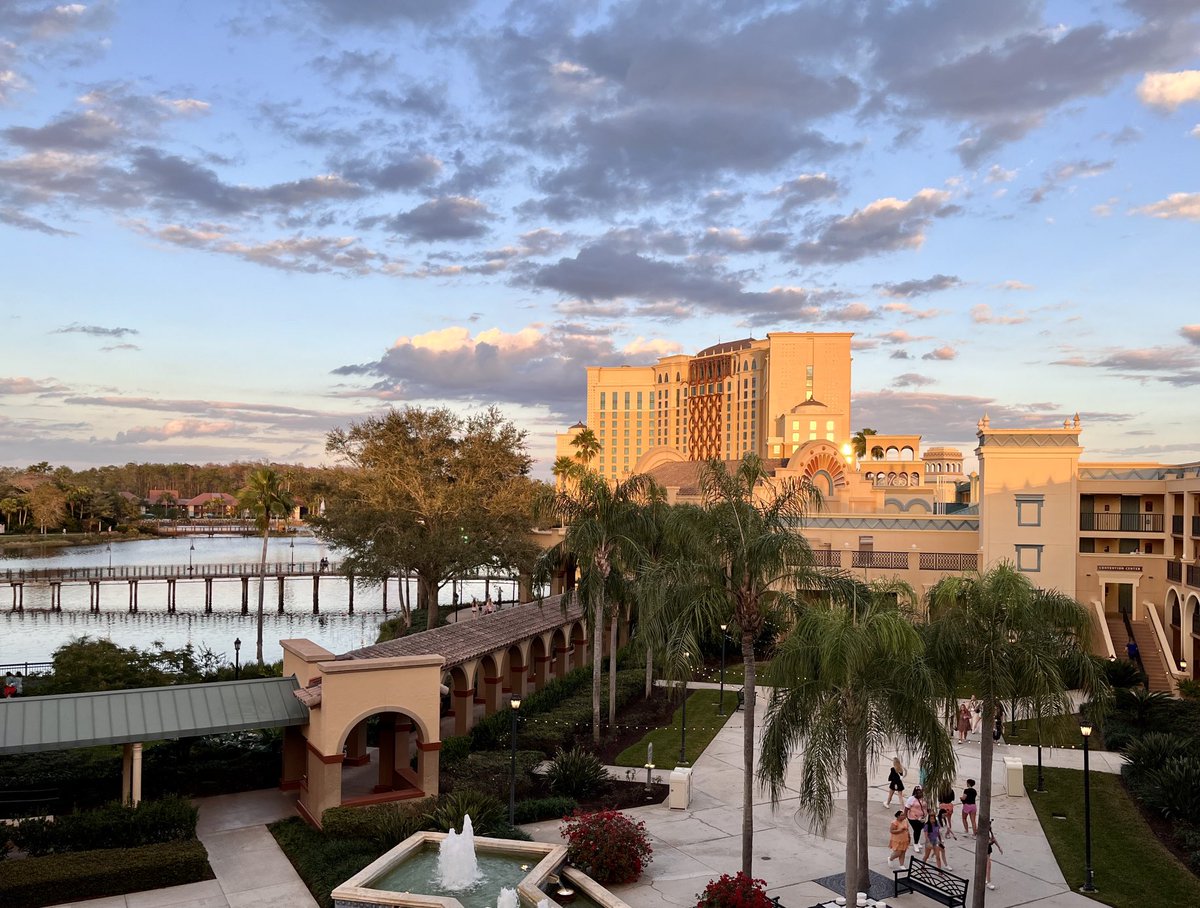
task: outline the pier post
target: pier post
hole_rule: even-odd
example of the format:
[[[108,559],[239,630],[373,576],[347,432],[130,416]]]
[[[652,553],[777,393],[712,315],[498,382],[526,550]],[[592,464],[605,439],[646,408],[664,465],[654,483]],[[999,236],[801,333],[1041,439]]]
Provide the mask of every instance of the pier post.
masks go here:
[[[89,602],[90,612],[100,613],[100,580],[89,580],[90,591]]]
[[[128,609],[129,613],[137,613],[137,580],[131,579],[127,581],[129,589],[128,604]]]
[[[277,610],[280,615],[284,614],[284,587],[285,579],[282,575],[277,577],[278,585],[278,599]]]
[[[354,597],[355,593],[354,580],[353,576],[347,575],[348,589],[348,608],[350,616],[354,614]]]
[[[50,584],[51,600],[51,610],[61,612],[61,589],[62,585],[61,582],[53,582]]]
[[[167,581],[167,610],[170,615],[176,612],[176,580],[170,577]]]
[[[249,587],[250,577],[244,574],[241,578],[241,615],[248,615],[249,609]]]
[[[213,590],[213,578],[209,576],[204,577],[205,589],[205,614],[212,614]]]
[[[388,593],[387,578],[385,577],[382,584],[382,609],[385,616],[388,612]]]
[[[23,584],[18,582],[11,583],[13,599],[12,606],[12,611],[23,612]]]
[[[312,612],[314,616],[319,614],[319,584],[320,574],[314,574],[312,579],[313,583]]]

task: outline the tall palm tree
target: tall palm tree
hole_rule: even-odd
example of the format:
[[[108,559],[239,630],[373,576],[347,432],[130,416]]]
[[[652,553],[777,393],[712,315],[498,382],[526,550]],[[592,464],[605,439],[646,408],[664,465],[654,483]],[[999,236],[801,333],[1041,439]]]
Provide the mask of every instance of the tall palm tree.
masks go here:
[[[562,454],[555,459],[552,469],[552,475],[557,479],[556,486],[557,490],[561,491],[565,489],[568,480],[577,477],[581,471],[581,465],[577,460]]]
[[[583,428],[574,435],[570,443],[576,450],[576,457],[586,470],[591,463],[599,453],[601,449],[601,445],[593,430],[589,428]]]
[[[874,591],[845,576],[832,582],[829,597],[799,609],[789,635],[774,655],[766,677],[773,690],[766,717],[758,774],[776,803],[784,792],[789,759],[802,750],[801,807],[823,830],[828,823],[843,773],[848,826],[845,851],[846,899],[851,903],[856,892],[869,889],[867,857],[867,772],[872,760],[895,743],[917,752],[933,784],[952,777],[955,757],[938,708],[942,685],[925,660],[925,641],[909,615],[889,593]]]
[[[868,437],[876,435],[878,431],[873,428],[862,428],[853,435],[851,441],[855,454],[860,460],[865,458],[867,451]]]
[[[283,487],[281,477],[275,470],[264,466],[255,469],[249,474],[246,485],[238,494],[239,507],[250,512],[263,535],[260,565],[260,582],[258,592],[256,655],[258,663],[263,664],[263,616],[268,544],[272,515],[287,515],[294,506],[290,491]]]
[[[807,480],[774,480],[757,455],[749,455],[731,472],[723,461],[713,460],[703,465],[700,474],[703,507],[678,507],[673,510],[674,537],[686,543],[679,556],[652,568],[641,585],[643,614],[639,624],[649,638],[676,650],[698,652],[701,639],[718,633],[719,624],[732,622],[740,639],[744,671],[742,871],[752,877],[753,844],[754,750],[756,710],[755,645],[783,593],[820,584],[810,548],[798,528],[805,515],[822,502],[818,490]]]
[[[1033,704],[1039,713],[1068,713],[1067,678],[1076,679],[1095,701],[1107,699],[1107,685],[1098,661],[1087,653],[1091,619],[1085,607],[1059,592],[1036,589],[1026,574],[1017,571],[1011,563],[1001,562],[982,573],[944,577],[928,592],[930,660],[953,690],[966,683],[982,700],[981,765],[978,822],[980,830],[988,829],[992,788],[993,725],[998,703]],[[974,877],[978,884],[985,879],[987,835],[981,835],[976,842]],[[984,886],[977,885],[972,897],[973,908],[984,908]]]
[[[561,563],[564,556],[573,556],[579,567],[579,579],[576,587],[564,593],[562,603],[565,610],[577,595],[583,603],[592,647],[593,688],[592,719],[593,742],[600,743],[600,689],[604,626],[607,618],[610,636],[610,686],[609,721],[615,719],[615,673],[617,622],[630,578],[638,559],[639,524],[642,504],[663,495],[656,484],[647,476],[635,475],[613,486],[597,474],[584,473],[575,487],[556,496],[556,507],[568,525],[563,541],[539,560],[538,576],[544,576],[553,564]]]

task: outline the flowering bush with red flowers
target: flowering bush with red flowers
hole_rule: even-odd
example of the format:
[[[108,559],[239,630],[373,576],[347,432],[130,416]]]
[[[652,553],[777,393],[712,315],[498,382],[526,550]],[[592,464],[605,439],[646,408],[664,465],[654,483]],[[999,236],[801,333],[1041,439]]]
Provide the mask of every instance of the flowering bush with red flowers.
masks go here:
[[[652,850],[642,820],[635,821],[616,810],[603,810],[592,813],[576,813],[564,819],[560,832],[568,842],[567,861],[602,884],[622,884],[635,882],[652,859]]]
[[[697,908],[774,908],[774,903],[766,894],[766,880],[752,878],[740,871],[735,876],[723,875],[718,879],[710,881],[702,894],[698,896]]]

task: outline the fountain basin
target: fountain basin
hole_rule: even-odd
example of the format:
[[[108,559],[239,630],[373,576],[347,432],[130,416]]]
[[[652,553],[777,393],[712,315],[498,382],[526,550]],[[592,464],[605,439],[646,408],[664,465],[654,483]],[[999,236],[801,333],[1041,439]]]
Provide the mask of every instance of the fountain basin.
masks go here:
[[[522,908],[535,908],[541,900],[547,900],[552,908],[562,908],[543,888],[551,874],[560,873],[579,894],[605,908],[631,908],[589,877],[572,868],[563,867],[566,855],[566,846],[476,836],[474,840],[476,852],[482,865],[493,864],[493,858],[507,858],[516,868],[517,882],[497,882],[467,893],[433,894],[384,887],[395,886],[398,876],[403,877],[403,866],[417,860],[422,867],[429,854],[435,855],[446,833],[419,832],[406,839],[332,891],[335,908],[470,908],[476,905],[489,906],[495,905],[500,885],[516,888]],[[421,882],[406,882],[401,885],[423,886]],[[426,880],[435,878],[435,871],[426,876]],[[423,888],[433,889],[437,887],[425,883]],[[518,870],[523,863],[528,871]]]

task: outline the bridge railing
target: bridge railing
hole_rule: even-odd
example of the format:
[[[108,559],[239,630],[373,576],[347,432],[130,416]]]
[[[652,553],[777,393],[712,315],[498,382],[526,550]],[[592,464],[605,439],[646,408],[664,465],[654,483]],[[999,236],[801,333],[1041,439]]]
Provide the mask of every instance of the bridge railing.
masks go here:
[[[36,569],[12,569],[0,570],[0,582],[74,581],[180,579],[196,578],[256,576],[260,569],[260,562],[241,563],[162,565],[125,565]],[[328,562],[323,565],[319,562],[267,562],[266,573],[270,577],[287,576],[309,576],[315,574],[339,574],[341,563]]]

